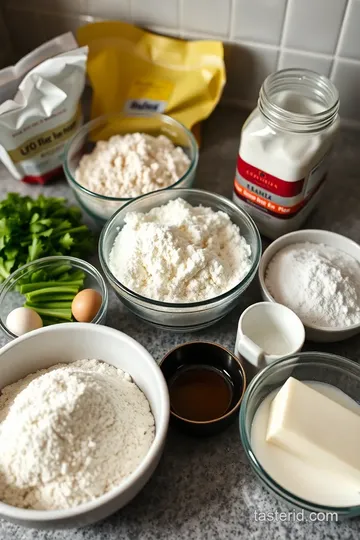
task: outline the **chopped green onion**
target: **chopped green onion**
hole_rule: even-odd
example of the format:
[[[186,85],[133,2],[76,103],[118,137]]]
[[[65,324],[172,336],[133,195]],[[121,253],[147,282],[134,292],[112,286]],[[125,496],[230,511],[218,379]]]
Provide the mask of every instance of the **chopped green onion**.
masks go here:
[[[33,310],[37,312],[40,316],[44,315],[46,317],[54,317],[54,318],[66,320],[70,322],[72,321],[72,314],[71,309],[60,309],[54,310],[48,309],[44,309],[37,307],[32,307]]]
[[[57,287],[42,288],[42,289],[31,292],[29,292],[26,296],[27,300],[30,301],[39,297],[46,296],[50,297],[54,294],[63,293],[73,293],[75,296],[79,290],[79,286],[55,286]]]
[[[46,282],[31,283],[20,286],[20,293],[25,294],[48,288],[56,288],[61,287],[62,289],[70,287],[78,287],[78,288],[82,285],[83,281],[77,281],[67,282],[63,285],[59,285],[59,281],[50,281]]]
[[[37,303],[25,302],[24,307],[32,308],[32,309],[36,308],[45,309],[71,309],[72,302],[70,301],[55,301],[53,302],[49,301],[51,302]]]

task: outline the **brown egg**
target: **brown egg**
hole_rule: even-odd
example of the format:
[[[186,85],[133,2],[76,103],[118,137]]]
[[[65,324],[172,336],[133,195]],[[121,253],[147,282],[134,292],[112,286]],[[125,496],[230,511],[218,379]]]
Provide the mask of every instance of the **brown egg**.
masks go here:
[[[94,318],[98,312],[102,303],[102,297],[100,293],[92,289],[84,289],[77,294],[74,298],[72,302],[72,313],[77,322],[91,322]]]

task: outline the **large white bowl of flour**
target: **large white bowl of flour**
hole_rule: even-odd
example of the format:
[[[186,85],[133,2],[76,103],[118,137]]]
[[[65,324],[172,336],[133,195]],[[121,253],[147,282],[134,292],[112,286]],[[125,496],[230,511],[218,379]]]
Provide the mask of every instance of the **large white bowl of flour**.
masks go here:
[[[318,342],[335,342],[343,340],[360,333],[360,246],[352,240],[344,236],[325,230],[308,229],[289,233],[276,240],[264,251],[259,268],[259,279],[263,300],[283,303],[296,312],[304,324],[308,340]],[[278,259],[281,254],[282,260]]]
[[[155,434],[153,440],[136,467],[132,472],[111,489],[95,499],[67,509],[45,510],[37,510],[13,506],[0,501],[0,517],[23,526],[41,528],[63,528],[84,526],[104,518],[126,505],[143,487],[152,475],[161,457],[165,441],[169,419],[169,400],[167,386],[160,369],[150,354],[137,342],[122,332],[103,326],[84,323],[68,323],[39,329],[15,340],[0,350],[0,388],[2,389],[39,370],[47,369],[59,363],[70,364],[83,359],[97,359],[130,375],[133,381],[142,392],[149,403],[155,426]],[[24,456],[24,461],[34,459],[30,445]],[[94,407],[94,415],[97,414],[95,400],[90,400],[88,405]],[[89,458],[94,458],[93,449],[89,447]],[[142,424],[133,428],[145,429]],[[26,408],[22,413],[29,414]],[[11,479],[5,478],[9,485]],[[27,472],[26,466],[21,473]],[[79,412],[74,409],[74,416]],[[104,365],[105,371],[110,369]],[[140,431],[137,435],[141,440]],[[104,423],[110,419],[104,418]],[[54,396],[55,401],[59,396]],[[106,406],[106,400],[102,403]]]

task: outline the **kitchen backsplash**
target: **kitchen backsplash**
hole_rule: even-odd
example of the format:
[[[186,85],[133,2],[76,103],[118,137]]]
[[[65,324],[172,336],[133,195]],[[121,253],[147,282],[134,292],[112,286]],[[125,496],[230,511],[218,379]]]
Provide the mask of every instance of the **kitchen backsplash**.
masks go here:
[[[262,80],[271,72],[284,67],[306,67],[330,76],[339,90],[341,98],[341,116],[349,123],[360,126],[360,0],[2,0],[3,15],[13,48],[17,55],[22,55],[49,38],[68,30],[76,31],[77,27],[92,21],[110,18],[123,20],[147,27],[157,32],[187,38],[213,38],[225,41],[225,57],[227,68],[228,80],[223,99],[239,105],[254,106]],[[0,61],[4,63],[5,55],[0,54]],[[0,16],[0,37],[2,33]]]

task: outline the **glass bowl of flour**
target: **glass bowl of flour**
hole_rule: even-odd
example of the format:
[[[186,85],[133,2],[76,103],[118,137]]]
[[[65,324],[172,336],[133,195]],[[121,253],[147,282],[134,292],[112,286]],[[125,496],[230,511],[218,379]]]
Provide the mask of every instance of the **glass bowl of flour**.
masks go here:
[[[143,320],[157,327],[174,331],[195,331],[214,324],[227,314],[239,303],[239,299],[255,277],[261,254],[261,239],[257,228],[250,216],[226,198],[213,193],[192,189],[161,190],[137,199],[118,210],[103,228],[99,243],[99,256],[105,276],[119,298],[128,309]]]
[[[93,219],[101,225],[111,217],[115,211],[130,201],[145,194],[159,190],[166,189],[191,187],[194,181],[198,162],[198,146],[192,133],[175,119],[163,114],[144,114],[133,116],[120,113],[102,116],[91,121],[79,129],[65,147],[63,166],[66,178],[80,205]]]

